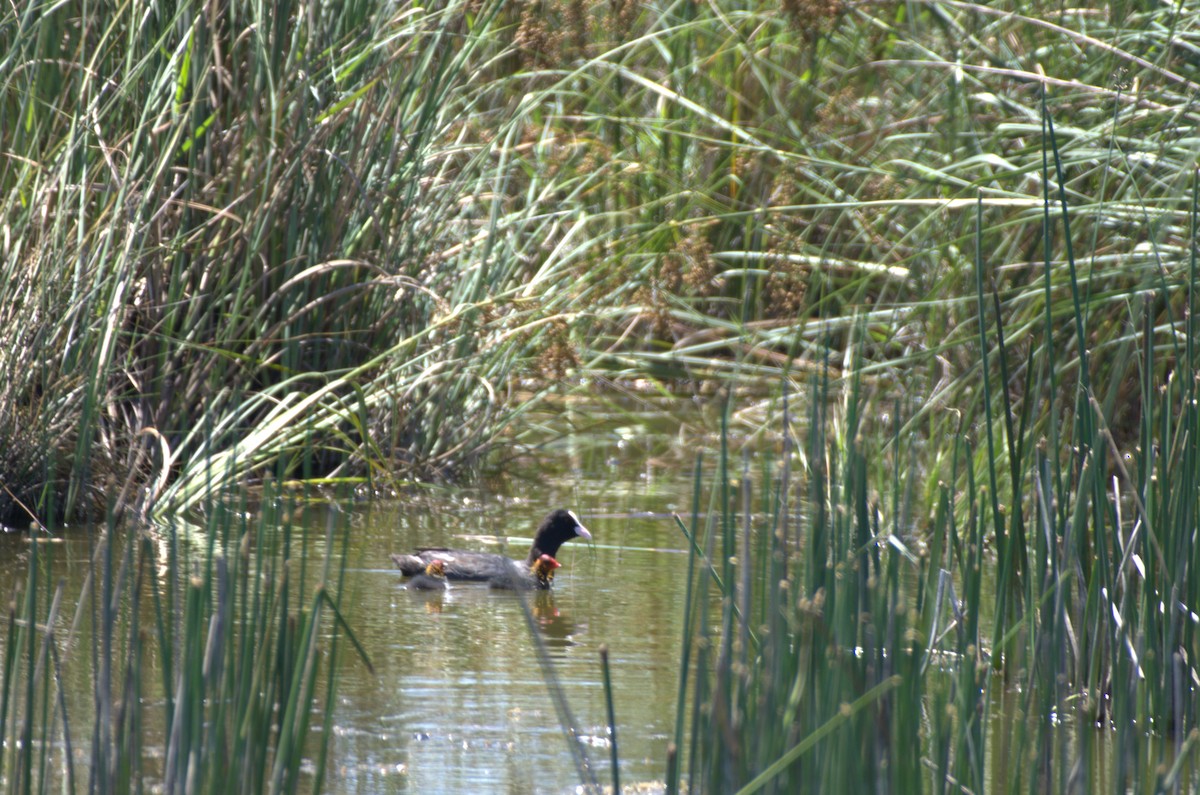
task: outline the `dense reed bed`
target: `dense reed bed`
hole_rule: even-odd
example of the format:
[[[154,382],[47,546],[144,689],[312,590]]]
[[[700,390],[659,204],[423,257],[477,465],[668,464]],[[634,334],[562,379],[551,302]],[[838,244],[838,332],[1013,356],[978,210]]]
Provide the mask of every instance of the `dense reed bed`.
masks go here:
[[[1200,546],[1195,539],[1200,504],[1200,419],[1195,392],[1200,375],[1192,325],[1200,273],[1192,255],[1177,345],[1158,346],[1150,317],[1172,297],[1164,287],[1130,309],[1142,331],[1127,340],[1139,374],[1138,444],[1122,455],[1106,422],[1087,357],[1088,316],[1075,315],[1077,378],[1064,390],[1047,344],[1017,363],[984,289],[987,256],[977,247],[978,353],[984,372],[984,416],[934,446],[902,419],[918,410],[897,397],[890,407],[890,436],[868,414],[873,399],[859,370],[839,385],[825,372],[804,386],[808,417],[789,417],[787,395],[775,405],[783,450],[735,460],[725,434],[714,485],[705,489],[698,464],[691,522],[678,522],[692,549],[675,744],[685,765],[667,759],[668,791],[711,792],[1146,792],[1191,791],[1200,786],[1197,703],[1200,609]],[[936,498],[926,505],[917,483],[937,477]],[[1016,396],[1008,394],[1019,366],[1031,382]],[[1158,358],[1171,356],[1171,372],[1162,378]]]
[[[371,665],[341,617],[346,531],[331,519],[325,539],[294,538],[288,525],[277,520],[285,501],[270,497],[249,521],[245,502],[213,503],[205,528],[183,525],[114,534],[112,527],[96,529],[90,557],[80,564],[82,583],[51,582],[44,574],[60,548],[40,540],[28,546],[28,579],[14,586],[4,623],[4,658],[0,676],[0,782],[5,792],[289,792],[322,790],[336,684],[331,672],[349,649]],[[90,703],[80,704],[79,693],[91,693]]]
[[[869,320],[858,354],[870,379],[921,370],[931,404],[982,416],[971,249],[980,230],[1014,358],[1012,373],[1038,344],[1066,353],[1078,299],[1097,355],[1096,400],[1119,416],[1138,377],[1129,349],[1128,304],[1163,286],[1151,323],[1158,329],[1181,316],[1194,150],[1197,15],[1185,7],[1120,3],[1098,9],[946,2],[787,2],[780,8],[718,3],[443,2],[430,6],[361,2],[331,6],[178,0],[143,9],[135,4],[8,5],[0,13],[0,247],[0,466],[4,520],[94,515],[114,490],[127,510],[157,515],[201,500],[211,474],[240,481],[283,461],[297,474],[297,451],[311,439],[322,453],[316,476],[385,485],[396,479],[448,476],[470,470],[537,395],[610,376],[705,389],[722,379],[777,378],[789,361],[804,367],[842,356],[856,317]],[[1058,131],[1058,178],[1043,179],[1043,95]],[[1046,193],[1062,190],[1072,224],[1043,235]],[[1081,362],[1069,354],[1055,360],[1053,379],[1069,378]],[[941,435],[954,426],[950,411],[933,413]],[[1136,417],[1113,416],[1113,429],[1137,429]],[[1056,324],[1052,339],[1036,337],[1044,318]]]

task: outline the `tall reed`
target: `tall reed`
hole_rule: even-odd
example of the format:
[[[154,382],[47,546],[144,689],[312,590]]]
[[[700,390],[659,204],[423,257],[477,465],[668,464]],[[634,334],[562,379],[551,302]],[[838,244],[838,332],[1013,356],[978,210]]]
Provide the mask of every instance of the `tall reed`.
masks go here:
[[[1189,51],[1200,17],[1183,7],[1124,4],[1089,10],[920,0],[899,11],[888,3],[788,2],[780,9],[729,4],[541,2],[536,8],[455,0],[426,6],[350,2],[327,14],[303,5],[172,1],[147,14],[134,4],[0,8],[0,247],[0,472],[13,495],[0,491],[0,520],[102,514],[111,477],[126,508],[160,516],[201,499],[207,477],[252,478],[296,457],[304,428],[320,437],[323,476],[373,485],[470,471],[531,401],[575,375],[707,381],[780,377],[793,361],[806,368],[844,350],[859,316],[871,327],[863,378],[886,378],[899,367],[939,370],[921,418],[946,436],[955,423],[939,404],[982,415],[981,372],[971,355],[983,309],[971,294],[976,202],[980,203],[1015,376],[1048,318],[1056,352],[1079,351],[1073,317],[1086,314],[1094,350],[1124,351],[1100,361],[1098,401],[1122,403],[1110,386],[1137,381],[1124,306],[1175,277],[1187,252],[1193,92],[1200,80]],[[1063,179],[1045,180],[1040,90],[1061,110],[1056,160]],[[1072,223],[1043,236],[1045,197],[1053,187],[1071,201]],[[1073,384],[1079,356],[1064,356],[1046,379]],[[1161,310],[1179,318],[1185,302],[1176,288]],[[1121,417],[1118,445],[1136,436],[1137,420]],[[1028,418],[1047,438],[1058,432],[1040,412]]]
[[[704,519],[698,466],[691,526],[678,522],[691,551],[677,714],[694,716],[689,740],[679,722],[674,745],[691,750],[686,766],[668,760],[668,790],[698,792],[903,791],[1092,791],[1110,786],[1137,793],[1200,786],[1195,702],[1198,610],[1194,521],[1200,510],[1200,428],[1194,395],[1198,370],[1191,317],[1197,270],[1195,254],[1187,261],[1186,312],[1174,316],[1175,288],[1165,282],[1132,305],[1128,351],[1140,372],[1135,394],[1140,444],[1122,451],[1117,442],[1112,395],[1123,389],[1121,368],[1103,369],[1089,351],[1091,317],[1082,280],[1071,278],[1075,358],[1065,367],[1059,356],[1057,324],[1046,320],[1043,341],[1015,362],[1008,332],[1012,309],[994,288],[982,203],[977,206],[975,281],[982,418],[931,444],[897,417],[888,433],[863,411],[879,397],[866,395],[860,366],[837,386],[827,365],[807,381],[808,420],[801,432],[789,414],[788,391],[780,399],[779,449],[736,474],[725,431]],[[1047,183],[1061,188],[1046,193],[1046,235],[1072,221],[1052,118],[1045,115]],[[925,513],[910,514],[911,484],[931,468],[940,481]],[[721,599],[712,610],[703,594],[712,589]],[[1054,303],[1047,277],[1045,305]],[[756,490],[752,472],[765,473]]]
[[[0,784],[7,793],[45,791],[140,792],[153,787],[168,792],[319,791],[323,786],[329,731],[312,734],[313,720],[327,722],[335,700],[335,667],[347,640],[369,668],[371,664],[341,615],[340,604],[345,582],[346,529],[331,512],[325,537],[317,542],[279,519],[279,512],[293,500],[275,491],[266,495],[255,520],[248,519],[245,498],[212,501],[204,528],[181,523],[124,532],[112,525],[96,530],[76,608],[64,604],[64,591],[79,588],[46,579],[57,545],[30,543],[28,574],[8,612],[0,684]],[[82,676],[92,683],[92,703],[68,710],[69,688]]]
[[[697,585],[721,593],[719,630],[689,605],[684,647],[715,648],[715,663],[680,673],[680,714],[691,676],[694,788],[703,791],[952,790],[1091,791],[1106,781],[1131,792],[1197,787],[1196,642],[1200,596],[1196,584],[1195,517],[1200,511],[1200,419],[1193,394],[1200,375],[1192,314],[1198,269],[1193,246],[1182,287],[1164,278],[1129,306],[1130,331],[1115,353],[1139,369],[1131,406],[1117,406],[1116,389],[1101,394],[1093,371],[1112,364],[1091,350],[1094,301],[1067,245],[1070,344],[1064,361],[1050,270],[1044,270],[1042,338],[1015,368],[1009,330],[1018,302],[1002,300],[986,245],[985,206],[978,202],[974,251],[980,420],[941,442],[896,419],[890,438],[864,423],[863,372],[855,368],[835,395],[827,366],[809,381],[805,455],[792,454],[793,430],[784,393],[781,434],[784,454],[731,479],[725,437],[713,488],[716,515],[698,540],[698,509],[688,535]],[[1054,120],[1043,102],[1044,243],[1074,222]],[[926,515],[909,525],[904,519],[914,469],[935,472],[939,485]],[[1118,423],[1131,412],[1139,426],[1136,442],[1123,449]],[[759,510],[751,513],[753,469],[768,473]],[[1198,201],[1193,199],[1189,225],[1198,229]],[[721,549],[720,577],[711,562]]]

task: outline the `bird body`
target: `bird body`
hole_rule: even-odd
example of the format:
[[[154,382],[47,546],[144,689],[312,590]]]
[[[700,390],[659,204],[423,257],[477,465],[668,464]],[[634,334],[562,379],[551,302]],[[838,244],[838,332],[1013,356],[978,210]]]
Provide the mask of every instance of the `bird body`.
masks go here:
[[[407,585],[408,589],[429,591],[444,590],[448,588],[444,562],[439,559],[433,559],[427,565],[422,573],[412,578]]]
[[[500,554],[447,548],[422,548],[411,554],[392,554],[391,559],[404,575],[418,575],[434,560],[443,561],[445,577],[451,580],[489,581],[514,579],[518,581],[535,576],[531,572],[543,554],[554,560],[561,545],[574,538],[591,539],[591,535],[572,511],[560,509],[550,513],[539,526],[526,559],[521,562]]]
[[[548,590],[551,586],[555,570],[562,565],[557,560],[548,554],[542,553],[539,557],[527,571],[521,572],[519,576],[513,575],[491,579],[488,583],[492,588],[510,590]]]

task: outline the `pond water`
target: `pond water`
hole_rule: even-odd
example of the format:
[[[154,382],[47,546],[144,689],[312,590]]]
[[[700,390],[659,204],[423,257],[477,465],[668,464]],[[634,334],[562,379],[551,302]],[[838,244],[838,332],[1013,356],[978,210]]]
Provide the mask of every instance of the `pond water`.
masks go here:
[[[347,619],[376,666],[372,674],[348,648],[343,648],[325,789],[340,793],[570,793],[591,776],[603,786],[612,777],[600,648],[609,650],[622,784],[652,793],[665,776],[668,743],[674,733],[688,555],[672,514],[690,515],[695,455],[704,449],[709,470],[703,488],[710,489],[719,424],[715,415],[671,403],[612,413],[567,435],[542,434],[543,444],[507,447],[497,475],[469,489],[415,488],[393,498],[309,503],[284,520],[308,539],[319,562],[330,522],[348,527],[350,539],[342,603]],[[434,594],[406,590],[388,555],[424,546],[447,545],[524,556],[534,529],[550,508],[573,508],[594,535],[594,544],[575,540],[561,548],[554,590],[524,596],[464,583]],[[90,540],[81,532],[68,532],[58,542],[42,545],[48,566],[40,581],[65,583],[60,625],[68,625],[89,570]],[[69,713],[74,716],[76,760],[84,765],[92,689],[85,621],[64,677]],[[21,534],[0,534],[0,582],[14,585],[25,581],[30,544]],[[1028,708],[997,678],[990,722],[1004,738]],[[1111,735],[1082,728],[1077,742],[1092,749],[1097,781],[1109,776]],[[991,779],[1003,789],[1014,767],[993,757],[1004,742],[989,742],[985,762]],[[149,769],[160,766],[165,728],[147,725]],[[561,692],[572,716],[563,718],[553,693]],[[763,427],[767,414],[759,405],[750,427]],[[573,748],[581,750],[589,770],[580,772]],[[150,659],[142,676],[158,677]],[[1055,742],[1076,743],[1070,730]],[[563,722],[573,722],[576,732],[568,737]],[[731,434],[733,444],[757,443]],[[1148,748],[1146,760],[1163,756]]]
[[[343,762],[335,772],[345,792],[563,792],[580,781],[518,596],[476,584],[455,584],[444,594],[405,590],[397,574],[381,562],[390,549],[445,542],[480,547],[470,539],[455,539],[455,529],[475,535],[483,528],[513,528],[514,536],[537,524],[543,503],[492,504],[475,511],[443,509],[437,513],[377,505],[362,517],[373,564],[354,571],[352,622],[378,670],[372,677],[349,658],[341,685],[333,757]],[[618,722],[618,743],[624,780],[663,778],[668,734],[673,733],[686,560],[668,516],[590,511],[581,505],[580,515],[596,537],[593,549],[574,541],[560,551],[561,568],[552,591],[529,595],[528,603],[557,679],[574,715],[581,742],[600,781],[608,780],[609,756],[600,646],[608,646]],[[522,538],[507,550],[518,557],[527,545]]]
[[[690,510],[692,455],[712,438],[702,425],[655,414],[640,422],[575,435],[508,462],[505,476],[468,493],[371,503],[355,513],[351,621],[378,668],[375,677],[347,657],[332,753],[336,790],[348,792],[560,793],[582,783],[567,742],[578,742],[600,783],[612,780],[600,648],[609,648],[622,782],[661,780],[665,772],[668,740],[674,730],[687,558],[685,542],[670,513]],[[553,507],[571,507],[593,534],[593,544],[577,540],[562,547],[553,591],[530,595],[527,602],[580,736],[576,741],[566,737],[518,595],[475,584],[455,584],[443,595],[406,590],[387,555],[433,544],[495,550],[523,558],[539,520]]]
[[[668,741],[674,730],[687,558],[684,540],[670,513],[689,513],[695,450],[713,443],[712,423],[657,410],[621,413],[620,420],[530,447],[512,447],[500,475],[468,490],[424,488],[390,499],[307,505],[288,520],[321,548],[331,511],[350,523],[350,545],[343,603],[347,618],[375,665],[374,675],[350,652],[343,652],[326,789],[337,793],[570,793],[583,779],[569,743],[582,749],[595,779],[605,785],[612,777],[600,648],[609,649],[622,783],[661,781],[665,773]],[[435,594],[407,590],[388,555],[418,547],[443,545],[498,551],[523,559],[534,529],[549,509],[571,507],[595,536],[593,544],[575,540],[562,547],[553,591],[523,596],[467,582]],[[89,539],[68,533],[51,548],[49,576],[65,582],[64,609],[72,612],[88,570]],[[29,543],[15,533],[0,538],[0,582],[24,582]],[[79,722],[90,710],[91,680],[82,663],[67,679],[69,709]],[[568,740],[548,680],[555,678],[573,715],[578,737]],[[552,670],[541,664],[521,599],[525,598]],[[149,728],[150,754],[162,754],[155,729]]]

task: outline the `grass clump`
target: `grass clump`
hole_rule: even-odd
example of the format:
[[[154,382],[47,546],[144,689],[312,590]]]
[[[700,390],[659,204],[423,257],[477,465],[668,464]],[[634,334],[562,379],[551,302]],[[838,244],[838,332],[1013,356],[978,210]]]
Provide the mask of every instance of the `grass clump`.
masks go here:
[[[303,448],[317,446],[322,476],[379,479],[438,476],[470,466],[512,412],[505,398],[522,350],[539,348],[546,313],[533,301],[496,300],[516,261],[487,253],[500,229],[459,200],[481,186],[462,170],[483,154],[455,143],[458,120],[478,112],[477,97],[464,89],[470,63],[484,55],[497,6],[452,5],[407,13],[357,3],[331,15],[234,4],[214,15],[201,4],[183,1],[144,15],[132,7],[57,7],[30,17],[13,6],[0,14],[3,161],[0,165],[0,203],[8,220],[0,298],[0,368],[9,376],[0,395],[0,435],[23,450],[0,474],[12,494],[3,518],[95,515],[94,486],[114,477],[128,507],[144,514],[190,506],[220,479],[240,479],[282,462],[296,475]]]

